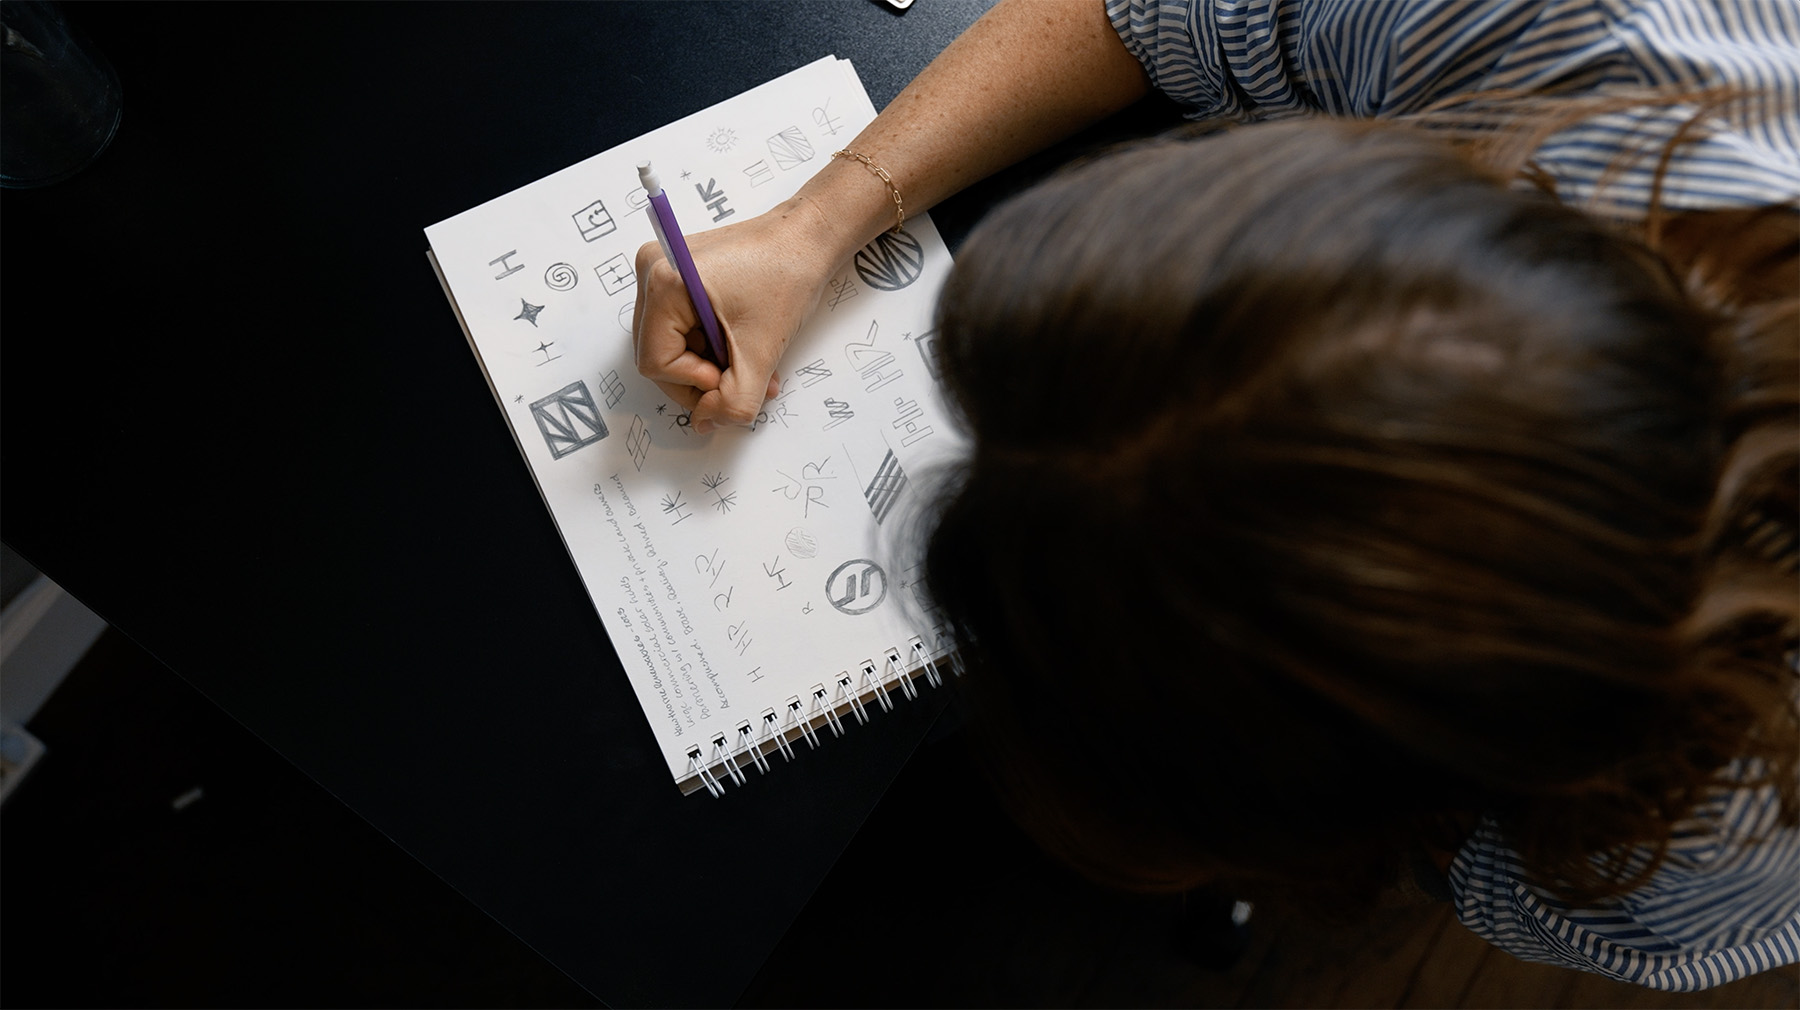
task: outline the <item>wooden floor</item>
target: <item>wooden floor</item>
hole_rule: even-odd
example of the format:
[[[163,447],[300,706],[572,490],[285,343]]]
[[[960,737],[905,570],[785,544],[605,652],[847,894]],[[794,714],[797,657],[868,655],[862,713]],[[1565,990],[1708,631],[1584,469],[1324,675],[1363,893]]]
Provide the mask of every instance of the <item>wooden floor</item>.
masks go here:
[[[598,1002],[115,631],[107,633],[30,724],[51,751],[9,799],[0,822],[0,933],[5,939],[2,1006],[598,1006]],[[969,768],[958,733],[944,733],[921,749],[740,1001],[743,1006],[1659,1007],[1800,1008],[1800,978],[1792,967],[1694,995],[1659,994],[1569,970],[1520,963],[1468,934],[1441,905],[1392,909],[1355,928],[1327,928],[1264,908],[1250,918],[1247,947],[1229,970],[1208,969],[1200,961],[1221,948],[1185,935],[1181,900],[1124,895],[1095,888],[1040,856],[995,809]],[[198,784],[205,797],[175,810],[170,801]]]

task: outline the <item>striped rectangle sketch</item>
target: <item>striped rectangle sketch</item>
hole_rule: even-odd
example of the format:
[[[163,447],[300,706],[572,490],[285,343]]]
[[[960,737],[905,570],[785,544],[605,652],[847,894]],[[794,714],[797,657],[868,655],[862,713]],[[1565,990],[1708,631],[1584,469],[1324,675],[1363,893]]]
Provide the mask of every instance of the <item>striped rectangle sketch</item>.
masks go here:
[[[872,480],[865,490],[865,496],[874,517],[878,524],[883,522],[906,486],[907,478],[895,453],[890,449],[885,455]]]
[[[777,166],[783,170],[792,169],[813,158],[815,153],[814,148],[798,126],[791,126],[768,138],[766,145]]]
[[[530,405],[531,413],[554,459],[559,459],[577,450],[606,438],[609,432],[584,381],[578,380]]]

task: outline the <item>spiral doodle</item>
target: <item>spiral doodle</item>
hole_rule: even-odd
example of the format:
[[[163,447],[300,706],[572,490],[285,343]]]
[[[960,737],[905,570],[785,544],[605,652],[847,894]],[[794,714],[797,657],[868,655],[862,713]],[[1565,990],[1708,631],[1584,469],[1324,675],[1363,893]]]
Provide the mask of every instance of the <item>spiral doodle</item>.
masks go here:
[[[579,277],[578,273],[570,264],[559,262],[549,267],[544,276],[545,284],[552,290],[560,292],[573,289],[577,284]]]

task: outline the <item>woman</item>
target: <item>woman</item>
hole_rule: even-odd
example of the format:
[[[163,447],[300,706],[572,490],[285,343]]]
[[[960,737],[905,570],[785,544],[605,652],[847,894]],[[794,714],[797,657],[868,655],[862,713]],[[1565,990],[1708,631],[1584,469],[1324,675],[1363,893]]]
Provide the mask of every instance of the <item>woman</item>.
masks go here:
[[[1800,616],[1794,581],[1797,224],[1790,204],[1800,191],[1800,25],[1788,8],[1582,5],[1216,3],[1165,7],[1003,3],[963,36],[793,200],[758,220],[695,240],[733,341],[733,367],[722,374],[689,349],[693,313],[651,246],[640,256],[642,368],[707,425],[748,419],[778,384],[774,364],[833,269],[874,234],[988,172],[1137,99],[1153,84],[1214,119],[1337,114],[1127,151],[1058,177],[991,214],[963,248],[940,307],[946,381],[976,444],[929,530],[928,581],[972,666],[1005,796],[1043,844],[1092,875],[1134,887],[1183,888],[1210,882],[1346,905],[1367,901],[1414,852],[1437,853],[1465,924],[1509,951],[1667,989],[1702,988],[1800,958],[1800,846],[1792,642]],[[1644,84],[1747,92],[1708,108],[1624,94]],[[1526,115],[1495,95],[1574,95]],[[1423,115],[1439,134],[1348,121]],[[1563,199],[1510,184],[1526,177]]]

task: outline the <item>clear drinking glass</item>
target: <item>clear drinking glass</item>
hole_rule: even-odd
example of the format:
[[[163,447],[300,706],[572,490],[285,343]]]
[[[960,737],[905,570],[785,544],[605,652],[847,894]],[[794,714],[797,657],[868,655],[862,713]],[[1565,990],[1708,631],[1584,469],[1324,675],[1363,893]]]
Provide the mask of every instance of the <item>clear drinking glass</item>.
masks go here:
[[[0,3],[0,133],[0,185],[11,188],[42,186],[68,178],[92,162],[111,141],[122,115],[122,95],[117,76],[98,49],[69,23],[57,4],[35,0],[5,0]]]

